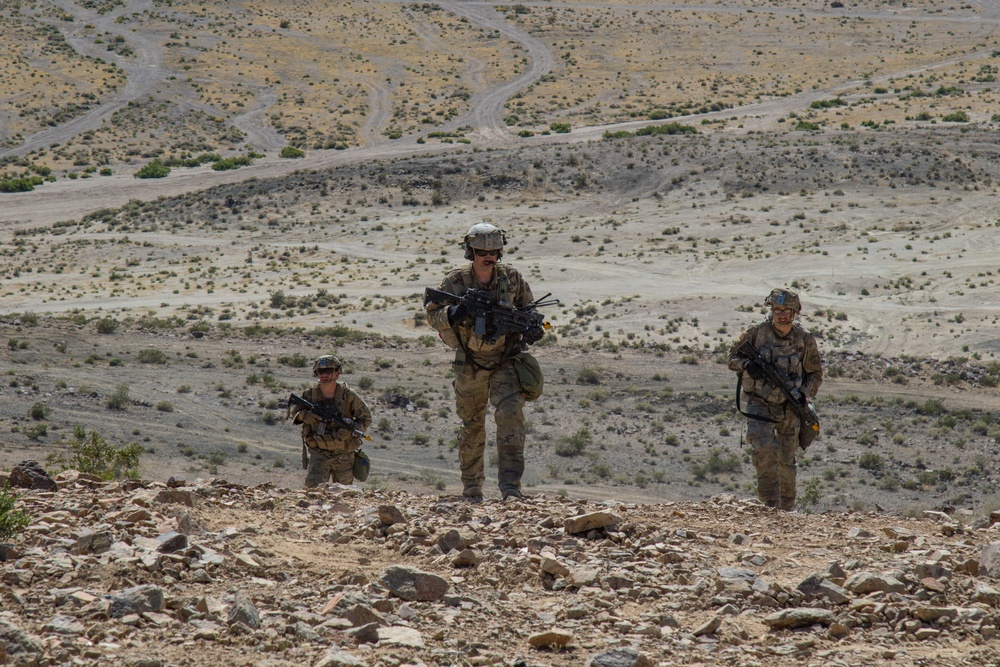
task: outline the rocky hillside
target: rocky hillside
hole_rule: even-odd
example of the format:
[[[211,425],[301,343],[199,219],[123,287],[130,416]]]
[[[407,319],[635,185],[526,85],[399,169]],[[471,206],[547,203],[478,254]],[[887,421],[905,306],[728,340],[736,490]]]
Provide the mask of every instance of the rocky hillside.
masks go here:
[[[70,470],[52,478],[23,476],[13,470],[11,482],[45,488],[15,488],[18,509],[31,515],[30,527],[0,550],[4,562],[0,592],[0,663],[19,665],[271,665],[352,666],[632,667],[688,664],[767,665],[985,665],[1000,661],[997,532],[991,525],[971,526],[938,511],[917,520],[870,514],[787,515],[726,495],[701,503],[635,504],[579,501],[536,495],[522,501],[467,503],[458,498],[337,486],[308,490],[241,486],[217,479],[105,482]]]

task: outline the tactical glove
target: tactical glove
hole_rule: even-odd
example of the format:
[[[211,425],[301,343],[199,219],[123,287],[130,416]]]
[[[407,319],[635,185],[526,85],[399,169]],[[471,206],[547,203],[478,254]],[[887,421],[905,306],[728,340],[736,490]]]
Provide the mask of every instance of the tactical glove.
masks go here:
[[[301,422],[311,426],[315,426],[320,423],[324,421],[321,417],[314,412],[310,411],[304,411],[298,414]]]
[[[465,324],[472,316],[472,311],[466,303],[459,303],[448,307],[448,318],[449,324],[458,325]]]
[[[522,342],[529,345],[538,342],[545,334],[543,327],[536,327],[526,331],[522,335]]]
[[[757,380],[761,379],[765,376],[762,368],[756,361],[749,361],[744,368],[744,370],[752,379]]]

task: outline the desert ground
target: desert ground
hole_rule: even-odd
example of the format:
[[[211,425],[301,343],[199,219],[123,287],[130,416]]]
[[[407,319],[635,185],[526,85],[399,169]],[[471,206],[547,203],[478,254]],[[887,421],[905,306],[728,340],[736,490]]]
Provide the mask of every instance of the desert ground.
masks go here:
[[[452,490],[457,482],[448,352],[422,320],[422,291],[462,261],[458,242],[468,226],[485,219],[508,231],[505,259],[525,273],[537,294],[551,293],[562,304],[547,310],[554,332],[536,348],[548,374],[546,396],[529,407],[529,486],[573,496],[700,499],[724,491],[753,496],[753,477],[724,354],[743,327],[764,317],[763,298],[774,285],[799,289],[805,306],[800,321],[820,337],[828,375],[818,401],[824,435],[800,460],[808,510],[959,508],[985,517],[996,503],[997,279],[995,96],[997,9],[994,5],[694,6],[604,4],[346,3],[335,11],[311,4],[19,3],[8,23],[4,166],[7,179],[47,174],[31,191],[2,194],[3,282],[5,464],[60,455],[77,426],[144,447],[143,470],[219,474],[238,481],[299,483],[297,435],[283,420],[285,396],[309,383],[308,360],[330,351],[346,359],[346,378],[376,410],[373,484]],[[236,170],[183,162],[204,153],[250,157]],[[173,165],[166,178],[134,178],[154,158]],[[300,148],[300,158],[278,157],[282,147]],[[674,134],[642,133],[660,125]]]
[[[0,468],[31,459],[59,474],[81,432],[116,446],[140,444],[139,481],[105,485],[64,472],[62,497],[29,492],[18,502],[36,516],[0,598],[3,621],[42,635],[46,664],[121,664],[337,664],[309,632],[285,630],[343,592],[362,606],[385,602],[374,580],[399,560],[469,582],[443,609],[381,604],[392,617],[422,627],[433,650],[399,650],[329,626],[322,634],[376,665],[578,665],[610,646],[637,646],[656,664],[993,664],[997,598],[971,564],[994,538],[1000,424],[998,72],[1000,64],[1000,4],[993,2],[672,3],[668,2],[238,2],[21,0],[0,11],[0,221]],[[553,331],[533,348],[546,373],[545,395],[527,406],[527,502],[521,511],[490,489],[483,507],[460,503],[449,352],[423,320],[422,293],[463,261],[459,240],[481,220],[501,226],[509,236],[503,259],[561,303],[545,310]],[[827,375],[816,402],[823,434],[799,459],[799,510],[783,518],[755,505],[754,477],[725,354],[744,327],[765,317],[764,296],[777,285],[800,291],[802,325],[818,336]],[[284,418],[287,395],[310,384],[310,360],[328,352],[343,358],[347,382],[373,407],[372,476],[359,488],[302,492],[299,435]],[[891,572],[904,553],[906,594],[887,589],[836,618],[848,633],[774,631],[762,626],[760,604],[810,604],[796,587],[810,572]],[[183,566],[133,552],[90,553],[69,572],[62,552],[88,515],[130,548],[182,527],[227,556],[200,605],[191,553]],[[574,567],[593,560],[604,573],[584,612],[605,634],[579,630],[568,652],[534,652],[511,619],[534,599],[541,628],[580,618],[571,599],[549,597],[559,577],[540,570],[541,549]],[[205,653],[175,647],[173,621],[221,620],[239,588],[274,621],[264,632],[213,630]],[[171,617],[140,615],[132,626],[109,624],[99,601],[139,583],[170,585]],[[751,567],[780,586],[733,603],[739,620],[695,634],[726,605],[727,576],[705,573],[722,563]],[[428,537],[452,529],[475,532],[495,549],[481,572],[451,571]],[[198,489],[192,527],[169,507],[120,524],[173,476]],[[626,514],[626,526],[597,530],[582,542],[559,532],[565,517],[604,509]],[[56,640],[46,615],[72,595],[91,631]],[[461,615],[462,638],[449,640],[426,628],[489,600],[489,633]],[[608,568],[623,550],[653,592],[622,584]],[[319,592],[299,578],[323,570],[323,557],[335,560],[338,579]],[[372,515],[395,503],[408,521],[372,524]],[[953,627],[916,607],[959,608]],[[288,605],[272,592],[280,584],[307,601]],[[643,570],[651,551],[668,573]]]

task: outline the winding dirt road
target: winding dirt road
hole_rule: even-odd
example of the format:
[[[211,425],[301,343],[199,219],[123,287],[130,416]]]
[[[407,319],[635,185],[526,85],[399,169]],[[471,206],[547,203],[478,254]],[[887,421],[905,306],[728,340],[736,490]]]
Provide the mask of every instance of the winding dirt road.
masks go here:
[[[380,135],[392,116],[387,90],[369,85],[369,117],[361,133],[369,145],[346,151],[311,151],[307,158],[291,161],[268,157],[240,170],[216,172],[209,169],[177,170],[165,179],[138,180],[124,174],[101,178],[58,181],[28,193],[3,195],[0,223],[10,227],[47,224],[80,217],[101,208],[121,206],[132,199],[146,200],[192,192],[227,183],[279,176],[298,169],[320,169],[371,161],[469,150],[461,144],[418,144],[414,135],[389,142]],[[659,123],[740,119],[748,130],[769,121],[807,108],[813,102],[893,79],[960,63],[988,59],[994,51],[986,45],[958,56],[904,71],[888,73],[717,112],[677,117],[661,121],[639,120],[614,124],[574,128],[571,134],[517,138],[503,123],[504,105],[513,96],[552,70],[553,56],[545,44],[511,23],[493,9],[495,3],[442,1],[436,4],[486,29],[498,32],[527,51],[527,70],[514,79],[474,98],[469,113],[442,126],[445,130],[472,126],[474,147],[483,149],[599,140],[606,131],[633,130]],[[129,75],[126,85],[99,107],[74,120],[28,137],[19,147],[0,152],[0,158],[22,155],[66,140],[97,127],[127,103],[150,93],[157,84],[172,73],[164,64],[163,53],[155,35],[123,28],[115,19],[126,14],[145,11],[153,7],[151,0],[135,0],[103,16],[82,9],[69,0],[51,0],[53,6],[72,14],[77,20],[69,26],[92,24],[96,29],[124,37],[136,55],[127,59],[100,49],[76,27],[66,35],[68,42],[83,55],[110,58]],[[248,144],[258,150],[276,152],[286,141],[266,123],[266,113],[277,97],[272,88],[257,90],[257,104],[232,122],[247,135]],[[804,12],[816,16],[840,15],[885,21],[965,21],[966,17],[947,17],[890,10],[845,9]],[[989,34],[1000,24],[1000,0],[986,0],[980,3],[984,13],[973,17]],[[642,10],[675,10],[706,12],[745,12],[744,7],[641,5]],[[754,8],[759,12],[803,14],[800,9]],[[622,10],[641,8],[597,3],[587,7]],[[552,7],[551,3],[524,3],[529,6]],[[62,30],[69,30],[63,22],[51,21]]]

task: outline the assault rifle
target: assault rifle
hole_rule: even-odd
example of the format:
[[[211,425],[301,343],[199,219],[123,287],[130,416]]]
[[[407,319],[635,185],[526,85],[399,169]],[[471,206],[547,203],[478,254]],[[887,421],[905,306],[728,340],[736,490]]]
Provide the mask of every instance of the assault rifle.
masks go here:
[[[787,399],[788,403],[800,418],[799,445],[804,451],[820,433],[820,426],[818,416],[805,393],[796,387],[786,373],[764,358],[747,337],[742,342],[736,351],[758,365],[768,383],[780,389]],[[775,420],[758,415],[751,415],[740,410],[742,414],[755,419],[774,422]]]
[[[358,424],[355,420],[340,415],[332,414],[333,406],[326,404],[315,404],[298,395],[291,393],[288,399],[288,406],[297,405],[306,409],[319,416],[323,423],[317,426],[316,435],[324,435],[330,423],[339,428],[349,429],[354,437],[369,441],[373,439],[357,428]]]
[[[495,342],[502,336],[510,334],[522,334],[522,343],[529,344],[539,341],[551,326],[537,309],[541,307],[556,305],[560,303],[557,299],[548,299],[551,293],[519,308],[493,302],[489,290],[470,289],[461,296],[433,288],[425,288],[424,306],[430,303],[465,304],[474,315],[474,333],[489,343]]]

